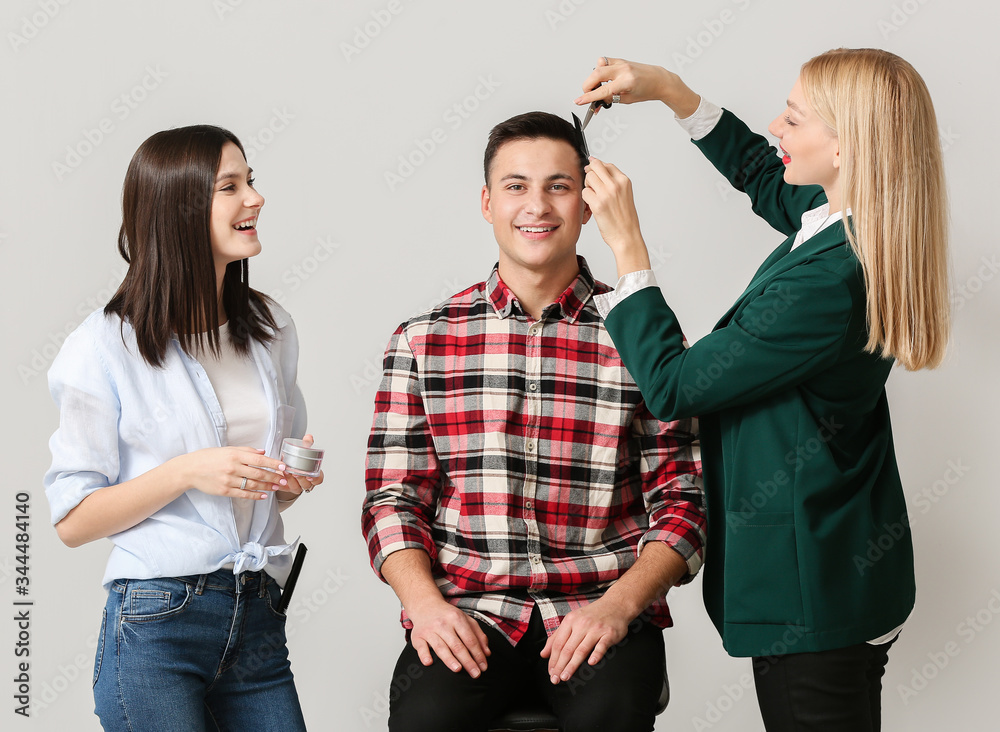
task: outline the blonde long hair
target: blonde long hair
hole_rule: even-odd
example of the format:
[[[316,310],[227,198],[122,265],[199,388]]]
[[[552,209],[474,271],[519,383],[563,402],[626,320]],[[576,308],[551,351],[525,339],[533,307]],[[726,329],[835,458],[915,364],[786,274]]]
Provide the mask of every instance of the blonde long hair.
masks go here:
[[[848,239],[863,268],[866,287],[869,336],[865,351],[894,358],[909,370],[939,366],[945,354],[950,326],[947,251],[948,222],[947,199],[937,122],[930,95],[922,79],[909,63],[894,54],[878,49],[835,49],[809,60],[801,69],[802,88],[812,109],[838,135],[841,161],[839,181]],[[846,222],[846,209],[852,209],[853,232]]]

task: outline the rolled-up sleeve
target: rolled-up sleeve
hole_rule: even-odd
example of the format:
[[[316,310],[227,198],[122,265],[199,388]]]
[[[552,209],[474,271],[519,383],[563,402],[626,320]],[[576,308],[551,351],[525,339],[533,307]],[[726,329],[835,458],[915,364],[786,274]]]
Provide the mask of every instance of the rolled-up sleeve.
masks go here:
[[[670,422],[656,420],[643,403],[637,413],[632,429],[640,447],[640,469],[643,485],[643,497],[649,520],[649,528],[640,541],[638,551],[649,541],[662,541],[676,551],[687,561],[688,573],[678,584],[691,581],[703,565],[706,536],[706,523],[701,461],[696,419],[683,419]]]
[[[381,578],[381,565],[392,552],[407,548],[424,549],[433,561],[437,554],[431,527],[436,513],[440,489],[440,469],[421,396],[417,363],[401,326],[393,335],[385,353],[383,378],[376,397],[374,421],[368,443],[366,471],[366,495],[363,507],[362,527],[367,541],[372,567]]]
[[[50,391],[59,411],[59,425],[49,442],[53,461],[44,478],[44,486],[50,506],[52,524],[58,523],[90,493],[117,482],[120,469],[118,427],[121,411],[117,389],[108,369],[87,330],[77,330],[67,339],[49,371],[48,378]]]

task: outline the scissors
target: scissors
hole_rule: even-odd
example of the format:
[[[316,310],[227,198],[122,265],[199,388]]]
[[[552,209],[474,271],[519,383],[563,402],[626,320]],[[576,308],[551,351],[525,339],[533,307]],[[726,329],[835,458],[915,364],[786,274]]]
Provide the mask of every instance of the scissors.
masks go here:
[[[582,149],[586,157],[590,158],[589,148],[587,144],[584,132],[595,113],[597,109],[602,107],[606,109],[611,108],[612,103],[604,100],[597,100],[590,105],[583,121],[574,113],[573,115],[575,128],[580,139]]]
[[[611,108],[612,104],[610,101],[602,100],[597,100],[590,105],[582,123],[582,129],[585,130],[597,109],[602,107],[606,109]],[[608,82],[602,82],[602,85],[606,83]]]

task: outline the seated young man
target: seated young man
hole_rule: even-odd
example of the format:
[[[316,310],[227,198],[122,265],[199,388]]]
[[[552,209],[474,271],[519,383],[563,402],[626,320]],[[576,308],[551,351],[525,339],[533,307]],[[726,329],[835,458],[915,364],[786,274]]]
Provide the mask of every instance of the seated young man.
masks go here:
[[[482,209],[499,245],[499,261],[488,278],[399,326],[389,342],[369,441],[363,523],[373,568],[399,595],[407,641],[393,676],[405,690],[391,702],[389,727],[393,732],[486,730],[488,722],[530,687],[545,698],[567,731],[652,730],[664,665],[662,628],[672,625],[664,595],[670,587],[690,580],[701,567],[705,524],[698,449],[692,421],[661,423],[650,415],[603,325],[593,298],[611,290],[594,279],[575,245],[590,213],[582,198],[585,160],[572,125],[553,115],[535,112],[511,118],[492,129],[486,151]]]

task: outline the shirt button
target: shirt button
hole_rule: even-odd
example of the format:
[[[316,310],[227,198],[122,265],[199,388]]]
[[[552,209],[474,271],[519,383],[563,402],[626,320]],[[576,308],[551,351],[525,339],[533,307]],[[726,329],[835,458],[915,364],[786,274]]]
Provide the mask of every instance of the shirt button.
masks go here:
[[[536,383],[532,382],[531,384],[530,382],[529,387],[528,387],[530,391],[537,391],[537,387],[538,388]]]
[[[530,558],[531,563],[536,564],[536,565],[541,563],[541,559],[540,556],[536,555],[532,555]]]
[[[537,335],[540,329],[540,326],[536,325],[532,326],[529,330],[529,335],[533,336]]]
[[[526,444],[526,448],[528,452],[533,452],[535,448],[535,444],[533,442],[529,442]]]
[[[533,502],[529,500],[525,502],[525,508],[530,509],[534,508],[533,507]]]

